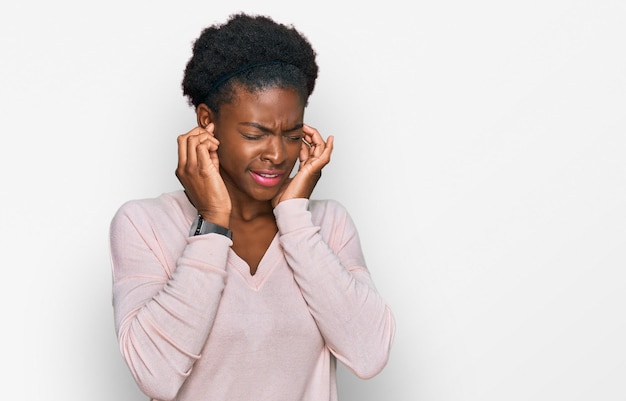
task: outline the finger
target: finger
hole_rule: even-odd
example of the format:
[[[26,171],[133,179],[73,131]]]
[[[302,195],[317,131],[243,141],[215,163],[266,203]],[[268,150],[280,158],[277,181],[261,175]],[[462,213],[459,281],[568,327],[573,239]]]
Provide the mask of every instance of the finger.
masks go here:
[[[177,137],[178,151],[178,168],[184,168],[187,164],[188,160],[188,137],[197,135],[203,130],[199,127],[195,127],[195,128],[188,132],[184,134],[182,134]]]
[[[218,162],[216,158],[217,152],[216,154],[217,147],[215,144],[208,140],[199,144],[196,148],[196,157],[198,164],[198,170],[201,176],[207,176],[213,172],[219,167]]]
[[[218,139],[212,136],[207,136],[199,142],[203,144],[205,143],[209,145],[209,149],[211,150],[215,150],[219,145],[220,143]]]
[[[320,135],[318,130],[312,127],[305,124],[304,126],[303,124],[303,132],[305,141],[310,145],[313,145],[316,137],[321,139],[321,135]]]
[[[321,156],[320,157],[325,163],[329,163],[330,159],[334,146],[334,137],[335,136],[331,135],[327,138],[326,144]]]
[[[326,147],[326,143],[321,135],[318,130],[311,127],[307,126],[308,129],[303,131],[305,134],[305,139],[309,142],[311,146],[311,150],[310,155],[313,157],[320,157],[323,153]]]
[[[179,170],[185,166],[187,162],[187,156],[186,143],[187,145],[186,139],[186,135],[180,135],[177,137],[178,151],[178,163],[177,170]]]
[[[211,136],[215,136],[215,131],[214,133],[215,127],[214,123],[209,123],[205,129]]]
[[[187,161],[185,165],[187,169],[192,170],[197,164],[197,148],[200,143],[200,135],[191,135],[186,138],[186,153]]]
[[[210,153],[216,151],[218,147],[220,142],[214,135],[214,123],[209,123],[206,128],[203,128],[198,136],[199,141],[198,145],[203,144],[207,146],[206,150]],[[196,156],[201,153],[196,152]]]
[[[323,168],[330,162],[330,158],[334,147],[334,136],[329,136],[323,148],[319,147],[319,149],[315,151],[316,155],[313,157],[309,158],[305,164],[311,168],[311,171],[316,171],[320,173]]]
[[[300,163],[302,163],[309,157],[310,153],[310,145],[303,137],[299,155],[299,159]]]
[[[303,124],[303,132],[305,133],[309,133],[316,132],[317,130],[317,129],[307,124]]]

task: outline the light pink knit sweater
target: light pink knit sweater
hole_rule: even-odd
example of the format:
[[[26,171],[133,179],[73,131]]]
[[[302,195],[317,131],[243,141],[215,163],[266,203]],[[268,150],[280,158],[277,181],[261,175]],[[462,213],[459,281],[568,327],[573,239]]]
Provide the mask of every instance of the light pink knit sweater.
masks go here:
[[[181,190],[155,198],[127,202],[119,209],[110,226],[115,322],[122,355],[142,391],[155,400],[252,401],[333,401],[337,399],[335,370],[337,358],[361,378],[369,378],[380,372],[387,362],[395,328],[393,314],[375,289],[365,264],[355,226],[343,207],[336,202],[296,199],[282,202],[274,209],[279,231],[260,263],[255,275],[250,275],[248,265],[232,251],[230,239],[217,234],[189,237],[188,232],[196,212]]]

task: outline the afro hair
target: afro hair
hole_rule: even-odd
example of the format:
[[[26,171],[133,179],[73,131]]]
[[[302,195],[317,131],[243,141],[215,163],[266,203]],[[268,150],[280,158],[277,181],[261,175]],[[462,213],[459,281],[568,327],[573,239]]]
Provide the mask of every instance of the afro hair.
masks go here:
[[[305,104],[313,91],[318,73],[316,53],[307,39],[293,27],[279,23],[266,16],[254,16],[242,13],[230,16],[225,24],[216,24],[204,29],[193,45],[193,54],[186,66],[182,83],[183,94],[188,98],[188,103],[196,107],[203,102],[217,113],[221,104],[232,100],[233,89],[238,85],[252,91],[273,87],[293,88],[301,95]]]

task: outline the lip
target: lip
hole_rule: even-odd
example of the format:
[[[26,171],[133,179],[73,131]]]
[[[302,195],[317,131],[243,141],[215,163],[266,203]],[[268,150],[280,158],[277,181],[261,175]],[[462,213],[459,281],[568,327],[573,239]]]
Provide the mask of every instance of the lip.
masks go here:
[[[250,172],[252,177],[257,184],[268,187],[278,185],[282,180],[285,174],[284,170],[251,170]]]

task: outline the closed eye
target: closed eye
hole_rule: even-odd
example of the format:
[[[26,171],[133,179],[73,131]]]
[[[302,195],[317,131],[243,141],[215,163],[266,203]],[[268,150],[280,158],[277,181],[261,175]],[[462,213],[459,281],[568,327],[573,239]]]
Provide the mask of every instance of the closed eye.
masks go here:
[[[261,139],[264,135],[253,135],[241,133],[242,137],[247,140],[257,140]]]
[[[287,135],[289,136],[285,136],[285,137],[287,140],[297,142],[301,140],[303,136],[301,135]]]

